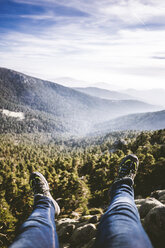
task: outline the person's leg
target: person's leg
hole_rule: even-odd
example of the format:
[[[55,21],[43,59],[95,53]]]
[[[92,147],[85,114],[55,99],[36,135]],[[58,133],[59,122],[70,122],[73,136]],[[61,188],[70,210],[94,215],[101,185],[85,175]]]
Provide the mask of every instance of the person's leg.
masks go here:
[[[101,220],[99,225],[95,244],[94,248],[151,248],[152,246],[150,241],[141,224],[139,215],[134,200],[133,181],[134,177],[131,177],[126,168],[127,172],[126,173],[127,177],[121,177],[119,172],[119,178],[112,184],[110,195],[111,199],[109,208],[103,216]]]
[[[40,248],[59,248],[59,244],[55,224],[55,214],[59,214],[60,210],[58,205],[56,201],[51,196],[49,191],[49,187],[47,182],[43,175],[37,172],[31,175],[32,186],[34,193],[34,208],[32,213],[28,219],[24,222],[20,229],[20,233],[16,238],[14,242],[9,248],[33,248],[31,247]]]
[[[11,248],[43,248],[57,248],[59,247],[54,218],[55,216],[55,210],[51,200],[47,197],[39,195],[35,197],[34,208],[33,212],[20,228],[20,232],[18,236],[10,247]]]

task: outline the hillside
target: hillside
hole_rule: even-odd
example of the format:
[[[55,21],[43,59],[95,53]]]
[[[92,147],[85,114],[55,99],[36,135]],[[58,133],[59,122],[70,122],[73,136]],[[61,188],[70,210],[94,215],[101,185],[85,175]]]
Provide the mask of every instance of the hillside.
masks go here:
[[[95,126],[96,130],[101,132],[105,132],[121,130],[156,130],[165,128],[165,110],[162,111],[152,112],[147,113],[135,114],[128,115],[117,118],[114,119],[107,122],[105,122]]]
[[[109,100],[101,99],[97,97],[93,97],[64,86],[54,83],[28,76],[18,72],[0,67],[0,97],[1,123],[0,132],[34,132],[38,131],[63,133],[84,134],[90,131],[90,130],[93,125],[125,114],[150,111],[158,108],[140,101],[132,100]],[[8,110],[14,112],[22,112],[24,118],[21,120],[11,115],[7,116],[2,110]]]
[[[131,96],[128,94],[121,93],[116,91],[112,91],[108,90],[95,87],[87,87],[83,88],[77,87],[78,88],[73,88],[76,90],[80,92],[85,93],[92,96],[99,97],[103,99],[116,100],[126,100],[130,99],[133,100],[137,99],[135,97]]]

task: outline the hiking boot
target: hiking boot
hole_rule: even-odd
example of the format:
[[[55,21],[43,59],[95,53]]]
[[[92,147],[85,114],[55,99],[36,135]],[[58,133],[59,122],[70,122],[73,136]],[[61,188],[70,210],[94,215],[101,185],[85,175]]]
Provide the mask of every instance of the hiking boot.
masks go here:
[[[50,193],[49,186],[47,181],[43,175],[41,173],[37,172],[33,172],[30,177],[30,184],[34,193],[34,198],[36,195],[40,195],[48,197],[52,201],[55,208],[55,214],[58,215],[59,215],[60,211],[60,208],[58,204],[53,198]]]
[[[134,179],[137,173],[139,162],[139,161],[136,155],[132,154],[128,155],[127,155],[122,161],[119,167],[118,175],[115,181],[125,178],[131,178],[134,182]]]

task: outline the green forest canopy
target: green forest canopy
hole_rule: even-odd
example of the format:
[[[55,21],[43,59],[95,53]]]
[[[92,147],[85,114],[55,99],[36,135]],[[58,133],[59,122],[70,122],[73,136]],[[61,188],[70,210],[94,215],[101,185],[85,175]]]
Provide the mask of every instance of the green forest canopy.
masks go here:
[[[37,134],[33,135],[23,134],[19,135],[10,134],[0,135],[0,194],[1,198],[0,203],[0,240],[2,247],[6,247],[12,240],[18,227],[29,215],[32,210],[33,200],[32,193],[29,184],[29,176],[32,171],[40,171],[47,179],[51,189],[51,193],[55,199],[59,199],[58,201],[61,208],[61,216],[70,216],[73,210],[83,214],[88,214],[93,207],[105,209],[108,203],[108,191],[117,173],[119,163],[126,154],[135,153],[139,158],[140,162],[139,171],[135,181],[135,195],[148,196],[153,190],[165,188],[165,182],[164,178],[165,172],[165,130],[158,131],[136,133],[138,132],[119,132],[107,134],[103,137],[93,137],[77,140],[73,138],[69,140],[53,137],[49,134]]]

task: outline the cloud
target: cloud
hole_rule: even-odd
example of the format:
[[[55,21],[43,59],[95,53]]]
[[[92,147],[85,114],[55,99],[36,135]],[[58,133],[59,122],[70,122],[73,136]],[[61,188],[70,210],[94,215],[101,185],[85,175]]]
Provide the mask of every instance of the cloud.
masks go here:
[[[1,35],[0,48],[0,53],[2,66],[9,67],[33,75],[52,80],[58,77],[73,77],[90,82],[103,81],[130,86],[134,83],[138,87],[142,87],[146,84],[154,86],[159,84],[163,86],[164,70],[164,60],[162,59],[164,52],[165,32],[160,28],[155,28],[164,25],[163,9],[165,5],[163,1],[140,1],[134,0],[130,1],[88,0],[90,1],[61,0],[60,3],[61,12],[56,13],[55,9],[60,1],[49,0],[32,1],[28,0],[12,0],[15,2],[32,6],[43,6],[43,11],[30,13],[23,13],[18,15],[20,19],[21,29],[8,30]],[[61,10],[68,9],[73,15],[68,15]],[[73,14],[73,9],[77,15]],[[80,13],[88,13],[83,15]]]
[[[105,32],[110,33],[108,32],[114,33],[121,29],[137,29],[154,29],[163,28],[165,25],[165,15],[164,17],[165,4],[162,0],[155,1],[149,0],[145,1],[137,0],[104,0],[100,1],[96,0],[90,0],[86,1],[78,0],[61,0],[59,5],[59,0],[11,0],[18,4],[37,6],[43,8],[43,13],[37,14],[29,14],[20,15],[20,17],[38,21],[40,20],[53,21],[61,22],[61,25],[65,25],[65,21],[72,23],[76,22],[74,17],[76,17],[78,22],[83,22],[84,28],[88,28],[89,26],[94,29],[100,29]],[[69,19],[67,18],[69,15]]]
[[[165,60],[165,56],[154,56],[151,58],[161,60]]]
[[[119,26],[115,23],[119,23],[124,26],[127,25],[132,26],[138,25],[147,26],[147,24],[155,23],[155,21],[160,24],[164,24],[164,17],[165,3],[160,0],[155,1],[149,0],[145,1],[137,0],[104,0],[100,1],[96,0],[90,0],[86,1],[78,0],[61,0],[59,5],[59,0],[13,0],[14,2],[22,4],[31,5],[42,6],[47,10],[51,8],[52,11],[59,6],[60,7],[72,12],[77,10],[77,17],[84,13],[84,15],[88,13],[89,17],[94,17],[88,19],[89,23],[94,23],[99,26],[99,22],[105,25],[105,26],[109,25],[110,27],[112,25]],[[150,27],[151,29],[151,24]]]
[[[44,0],[46,1],[40,0],[33,0],[35,1],[31,0],[13,0],[11,1],[19,4],[34,5],[40,5],[38,6],[45,5],[43,6],[54,3],[56,1],[50,0]]]

